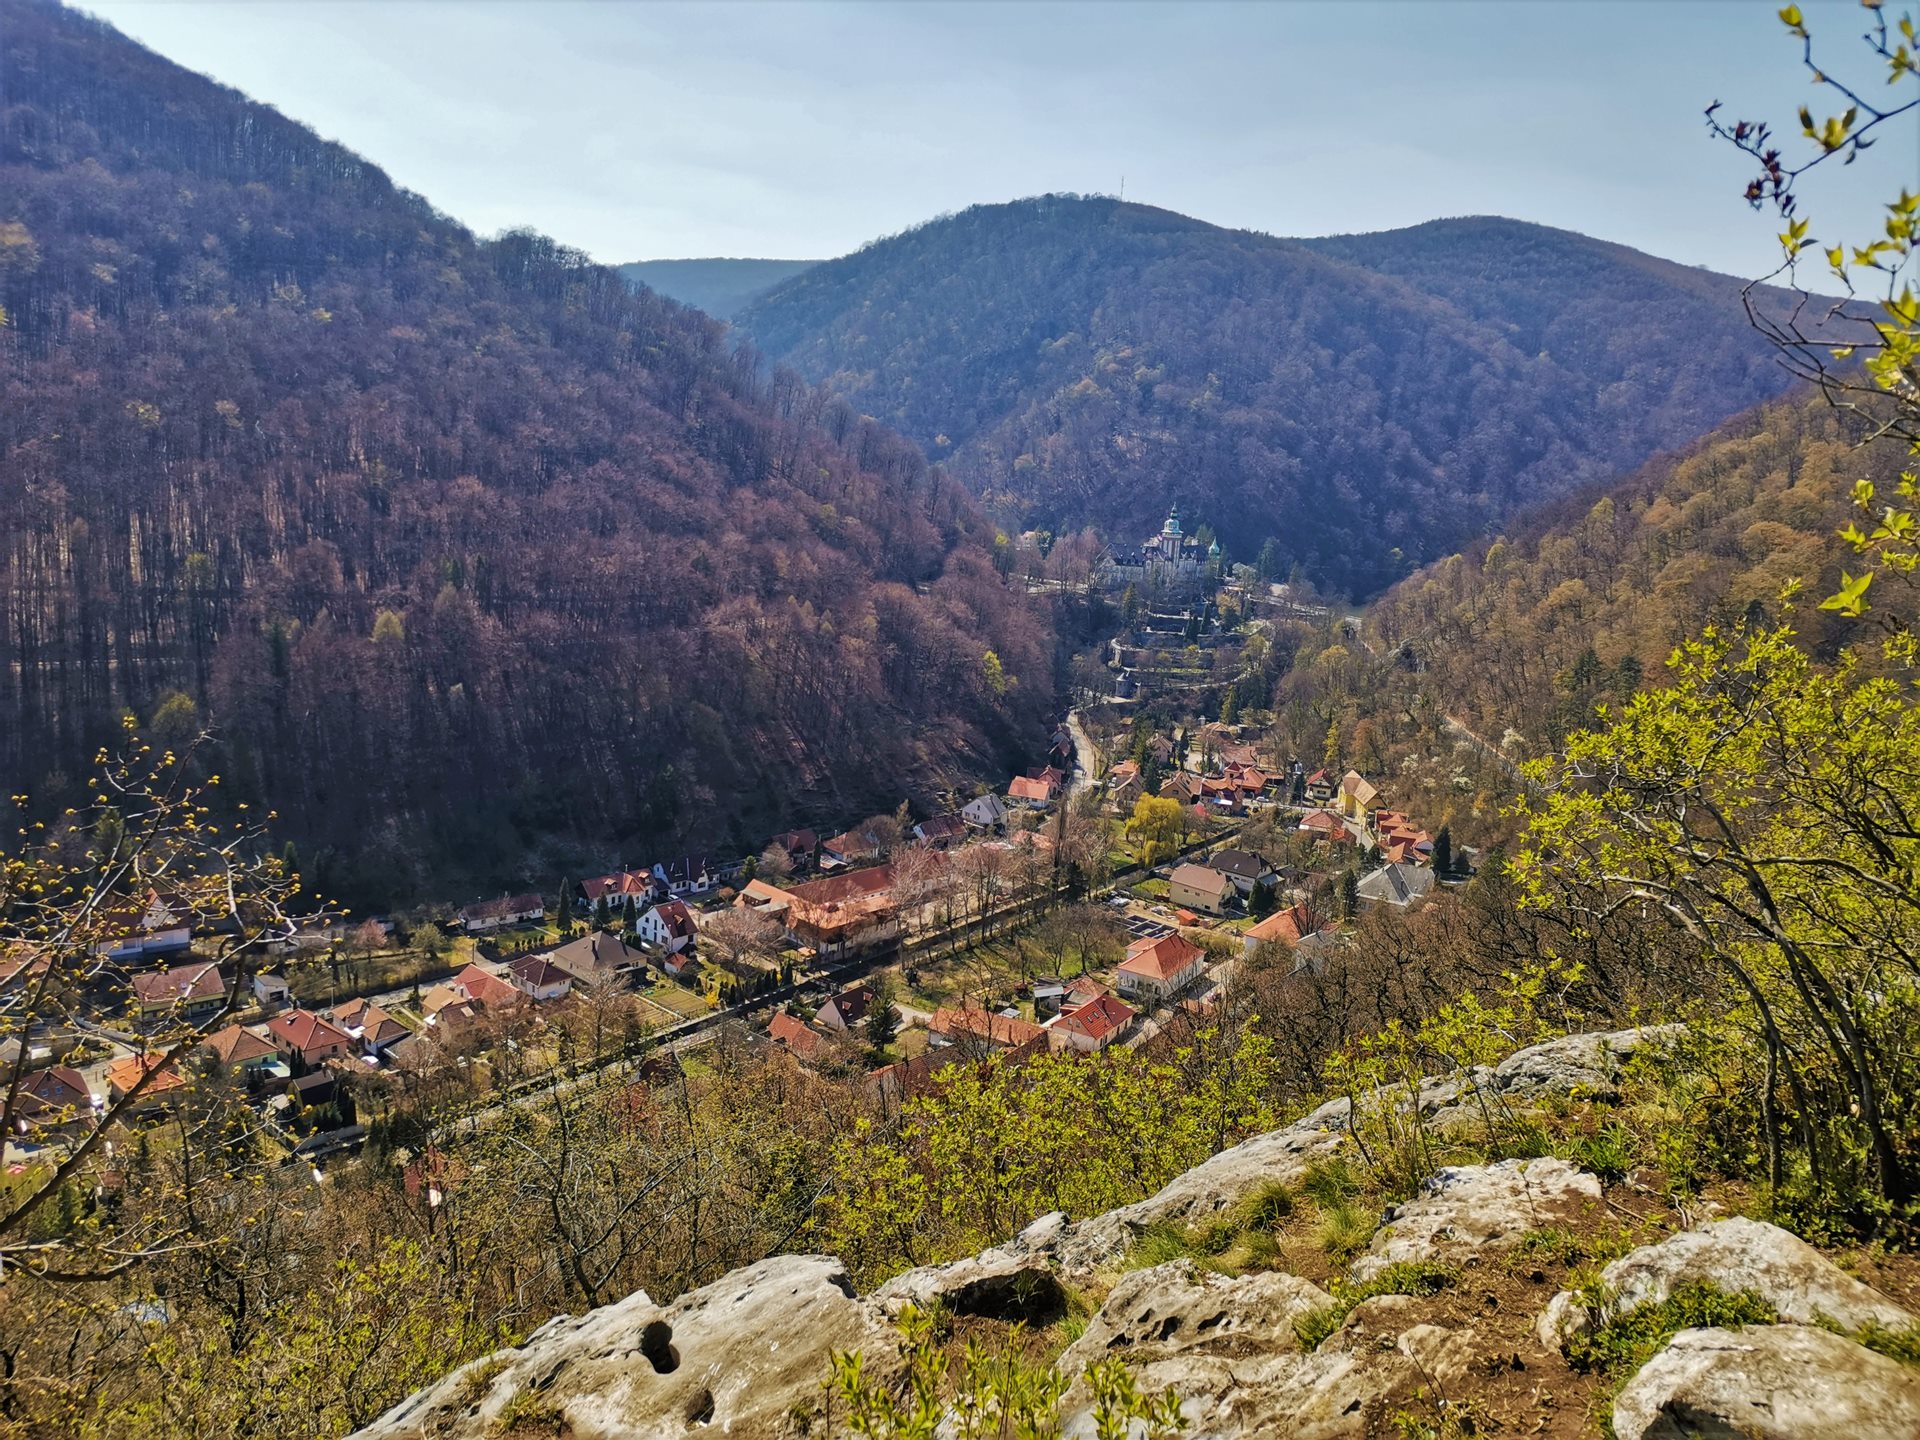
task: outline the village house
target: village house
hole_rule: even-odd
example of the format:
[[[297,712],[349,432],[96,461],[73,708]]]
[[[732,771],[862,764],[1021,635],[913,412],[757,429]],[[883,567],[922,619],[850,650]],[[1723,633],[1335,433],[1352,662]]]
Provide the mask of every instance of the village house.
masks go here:
[[[261,971],[253,977],[252,990],[257,1001],[263,1006],[269,1007],[292,1003],[292,990],[290,984],[283,976]]]
[[[655,893],[677,898],[704,893],[720,882],[720,871],[706,855],[684,856],[655,864],[652,869]]]
[[[1356,839],[1345,822],[1334,812],[1326,810],[1311,810],[1303,816],[1298,827],[1300,833],[1317,843],[1326,843],[1336,848],[1357,844]]]
[[[1191,805],[1202,802],[1205,796],[1205,787],[1201,776],[1182,771],[1167,777],[1160,786],[1159,797],[1175,799],[1183,805]]]
[[[1174,995],[1200,977],[1204,970],[1205,952],[1181,935],[1175,933],[1154,939],[1140,939],[1130,945],[1125,959],[1116,971],[1116,987],[1121,994],[1159,1000]]]
[[[548,1002],[564,998],[572,988],[573,976],[546,954],[521,955],[507,966],[505,979],[515,988],[537,1002]]]
[[[1404,813],[1380,809],[1373,816],[1374,831],[1383,859],[1390,863],[1431,864],[1434,840],[1425,830],[1418,827]]]
[[[506,1010],[516,1008],[522,1003],[521,993],[499,975],[476,964],[469,964],[445,983],[467,1000],[487,1010]]]
[[[1338,783],[1327,769],[1320,769],[1312,772],[1306,776],[1304,783],[1304,794],[1308,803],[1319,807],[1332,803]]]
[[[1074,1050],[1083,1053],[1094,1053],[1122,1040],[1135,1021],[1136,1013],[1122,1001],[1110,994],[1100,996],[1063,1014],[1048,1027],[1054,1048]]]
[[[266,1024],[267,1033],[279,1052],[293,1064],[303,1069],[312,1069],[327,1060],[353,1055],[357,1047],[354,1038],[338,1025],[309,1010],[293,1009],[275,1016]]]
[[[1246,850],[1228,848],[1217,851],[1205,860],[1206,866],[1230,878],[1241,897],[1248,896],[1260,884],[1273,884],[1276,878],[1275,872],[1258,856]]]
[[[653,873],[645,870],[622,870],[582,881],[578,888],[578,906],[584,910],[591,910],[604,900],[610,909],[621,908],[630,900],[639,905],[652,902],[655,886]]]
[[[390,1014],[369,999],[355,998],[337,1006],[329,1013],[333,1022],[359,1043],[364,1054],[377,1058],[384,1057],[393,1047],[411,1036],[412,1032]]]
[[[1434,886],[1435,876],[1430,868],[1403,863],[1388,865],[1364,877],[1358,884],[1358,898],[1365,904],[1386,904],[1404,909],[1429,893]]]
[[[624,982],[644,967],[644,953],[625,944],[618,936],[604,932],[593,932],[544,953],[545,958],[579,984],[587,986],[617,985]]]
[[[936,1010],[929,1024],[931,1043],[936,1046],[954,1046],[966,1051],[1009,1051],[1045,1040],[1046,1032],[1043,1027],[1015,1016],[997,1014],[975,1006],[968,1005],[959,1007],[942,1007]]]
[[[821,959],[830,960],[893,943],[900,934],[900,920],[892,894],[893,868],[889,863],[783,888],[755,880],[735,903],[751,906],[782,922],[790,943],[813,948]]]
[[[963,841],[967,832],[966,822],[956,813],[948,813],[930,818],[916,825],[913,833],[916,840],[928,849],[945,850]]]
[[[826,1043],[825,1039],[799,1019],[782,1010],[773,1016],[768,1033],[770,1041],[789,1050],[798,1060],[809,1061],[818,1058]]]
[[[672,954],[686,950],[693,942],[697,933],[697,924],[684,900],[674,899],[652,906],[637,919],[636,932],[641,940]]]
[[[175,1012],[189,1020],[198,1020],[219,1011],[227,1001],[227,984],[217,964],[208,962],[176,966],[161,971],[136,974],[131,981],[139,1014],[144,1019]]]
[[[820,854],[823,868],[847,868],[878,859],[883,849],[879,840],[871,831],[855,829],[830,837],[821,843]]]
[[[277,1068],[284,1073],[278,1049],[254,1030],[236,1023],[211,1033],[197,1048],[215,1057],[224,1070],[244,1076],[267,1074]]]
[[[191,916],[179,902],[166,899],[154,890],[148,890],[142,900],[104,913],[100,916],[103,936],[96,945],[96,952],[101,958],[119,961],[138,960],[187,950],[191,944]]]
[[[799,829],[780,833],[771,838],[768,848],[778,847],[785,852],[794,872],[803,871],[812,864],[820,842],[816,833],[810,829]]]
[[[1131,759],[1115,765],[1110,769],[1106,783],[1107,802],[1117,811],[1123,813],[1130,812],[1145,792],[1139,764]]]
[[[1350,769],[1341,779],[1336,799],[1336,806],[1342,815],[1351,820],[1365,820],[1370,814],[1379,793],[1374,786],[1356,771]]]
[[[148,1052],[141,1055],[122,1056],[107,1066],[104,1073],[110,1100],[116,1103],[126,1098],[151,1073],[150,1079],[132,1108],[137,1113],[163,1108],[170,1102],[166,1097],[185,1088],[186,1082],[175,1067],[167,1063],[165,1055],[159,1052]]]
[[[816,1012],[814,1019],[816,1024],[841,1033],[847,1033],[863,1023],[875,1000],[875,993],[869,986],[857,985],[846,989],[828,999]]]
[[[1058,799],[1060,792],[1059,783],[1044,777],[1015,776],[1010,782],[1007,793],[1008,808],[1024,808],[1032,810],[1047,810]]]
[[[1209,808],[1210,813],[1224,815],[1239,815],[1244,813],[1241,791],[1234,782],[1224,777],[1202,777],[1201,782],[1201,802]]]
[[[1317,928],[1310,904],[1303,900],[1276,911],[1245,932],[1243,939],[1245,951],[1250,954],[1263,943],[1283,942],[1290,946],[1297,946],[1303,938],[1314,933]]]
[[[1168,898],[1171,905],[1216,916],[1223,915],[1229,900],[1238,896],[1238,891],[1233,877],[1201,864],[1183,863],[1173,870],[1168,882]]]
[[[518,924],[543,921],[545,916],[544,901],[539,895],[530,893],[478,902],[465,907],[459,913],[459,920],[466,933],[483,933]]]
[[[91,1120],[96,1113],[96,1105],[84,1076],[75,1068],[64,1065],[54,1065],[23,1076],[15,1102],[15,1118],[39,1128],[49,1129]]]
[[[990,793],[975,798],[961,808],[961,817],[966,824],[976,830],[989,831],[997,830],[1004,826],[1008,817],[1007,807],[999,795]]]
[[[771,882],[756,878],[743,887],[735,901],[735,906],[758,910],[784,927],[786,913],[792,901],[790,892]]]
[[[1175,751],[1174,742],[1168,737],[1161,734],[1154,734],[1147,743],[1146,749],[1155,762],[1164,767],[1172,762]]]

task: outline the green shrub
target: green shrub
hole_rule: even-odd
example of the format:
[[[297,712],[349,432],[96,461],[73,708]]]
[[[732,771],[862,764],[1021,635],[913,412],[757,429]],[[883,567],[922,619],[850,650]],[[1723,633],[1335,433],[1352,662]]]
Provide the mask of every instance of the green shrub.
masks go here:
[[[1333,1302],[1296,1318],[1294,1325],[1296,1336],[1305,1350],[1312,1351],[1339,1329],[1353,1309],[1365,1301],[1383,1295],[1429,1296],[1452,1286],[1458,1278],[1458,1271],[1453,1266],[1432,1262],[1397,1262],[1387,1266],[1367,1280],[1358,1282],[1336,1282],[1333,1288]]]
[[[1709,1284],[1694,1282],[1677,1287],[1665,1300],[1615,1316],[1590,1334],[1577,1336],[1566,1345],[1567,1359],[1579,1369],[1597,1371],[1615,1379],[1623,1379],[1641,1368],[1681,1330],[1706,1327],[1740,1328],[1749,1325],[1777,1323],[1779,1317],[1773,1307],[1752,1291],[1727,1292]]]
[[[1568,1149],[1567,1158],[1610,1183],[1620,1182],[1634,1168],[1638,1158],[1638,1142],[1630,1130],[1617,1120],[1592,1133],[1578,1137]]]
[[[1344,1261],[1358,1252],[1372,1237],[1378,1227],[1376,1216],[1352,1204],[1343,1202],[1324,1210],[1316,1230],[1316,1239],[1329,1258],[1338,1261]]]
[[[1283,1182],[1267,1181],[1256,1187],[1242,1198],[1238,1207],[1238,1220],[1242,1229],[1270,1233],[1280,1228],[1281,1223],[1291,1216],[1295,1208],[1294,1194]]]
[[[1315,1162],[1307,1168],[1301,1183],[1301,1190],[1318,1205],[1330,1209],[1359,1195],[1365,1187],[1359,1174],[1345,1157],[1336,1156]]]

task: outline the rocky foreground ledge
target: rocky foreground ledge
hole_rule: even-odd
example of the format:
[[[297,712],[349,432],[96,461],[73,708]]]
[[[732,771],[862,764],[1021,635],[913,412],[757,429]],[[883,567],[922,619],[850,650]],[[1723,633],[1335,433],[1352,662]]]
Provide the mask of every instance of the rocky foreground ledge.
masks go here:
[[[1383,1294],[1354,1305],[1316,1347],[1304,1346],[1295,1321],[1334,1306],[1329,1290],[1281,1271],[1222,1276],[1183,1260],[1126,1272],[1123,1257],[1149,1225],[1205,1222],[1271,1181],[1292,1184],[1345,1145],[1342,1101],[1212,1158],[1142,1202],[1078,1222],[1047,1215],[1005,1245],[950,1264],[911,1271],[860,1297],[837,1259],[785,1256],[746,1268],[663,1307],[641,1292],[583,1316],[554,1319],[519,1346],[469,1364],[360,1431],[361,1440],[497,1440],[537,1418],[537,1432],[587,1440],[637,1440],[714,1433],[751,1440],[821,1435],[822,1386],[833,1352],[859,1350],[875,1375],[897,1364],[897,1319],[908,1305],[940,1302],[957,1315],[1043,1323],[1063,1313],[1070,1290],[1105,1289],[1105,1301],[1057,1364],[1073,1378],[1097,1358],[1120,1356],[1153,1388],[1173,1387],[1195,1436],[1341,1440],[1400,1432],[1392,1418],[1494,1382],[1549,1384],[1569,1343],[1697,1281],[1759,1296],[1783,1323],[1685,1330],[1629,1379],[1614,1401],[1612,1423],[1619,1440],[1738,1435],[1753,1440],[1916,1440],[1920,1435],[1920,1373],[1837,1332],[1912,1327],[1916,1317],[1780,1228],[1747,1219],[1712,1220],[1632,1251],[1604,1268],[1599,1291],[1558,1293],[1530,1318],[1494,1314],[1434,1313],[1413,1295]],[[1600,1180],[1559,1159],[1443,1169],[1392,1214],[1348,1274],[1358,1284],[1402,1263],[1494,1267],[1526,1236],[1589,1219],[1604,1202]],[[1513,1103],[1567,1096],[1613,1100],[1622,1059],[1655,1032],[1640,1030],[1568,1037],[1519,1052],[1474,1082]],[[1419,1099],[1438,1125],[1467,1117],[1463,1085],[1431,1085]],[[1091,1431],[1070,1391],[1068,1434]],[[1562,1414],[1552,1433],[1579,1434],[1584,1417]]]

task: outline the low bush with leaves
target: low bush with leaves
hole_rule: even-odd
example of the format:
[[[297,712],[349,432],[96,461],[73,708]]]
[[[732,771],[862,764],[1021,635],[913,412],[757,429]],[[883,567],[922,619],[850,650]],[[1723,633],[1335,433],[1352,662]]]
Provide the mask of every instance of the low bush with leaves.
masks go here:
[[[1062,1372],[1022,1358],[1016,1333],[997,1351],[972,1340],[958,1359],[943,1344],[927,1314],[910,1308],[902,1318],[901,1375],[894,1382],[869,1375],[858,1352],[835,1354],[827,1387],[831,1409],[829,1435],[877,1440],[1052,1440],[1060,1434],[1061,1408],[1071,1382]],[[1096,1440],[1164,1440],[1186,1428],[1172,1390],[1156,1395],[1142,1392],[1129,1369],[1114,1359],[1091,1366],[1083,1375],[1092,1394],[1091,1416]]]
[[[1365,1281],[1335,1283],[1332,1303],[1299,1316],[1294,1323],[1295,1334],[1304,1349],[1312,1351],[1339,1330],[1352,1310],[1367,1300],[1386,1295],[1430,1296],[1455,1284],[1459,1273],[1454,1266],[1433,1262],[1397,1262],[1386,1266]]]

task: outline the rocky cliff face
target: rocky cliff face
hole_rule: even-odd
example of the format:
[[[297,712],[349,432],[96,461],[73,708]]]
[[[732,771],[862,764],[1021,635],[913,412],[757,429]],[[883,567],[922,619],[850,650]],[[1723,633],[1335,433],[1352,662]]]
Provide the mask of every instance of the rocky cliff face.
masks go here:
[[[1120,1356],[1147,1385],[1179,1395],[1190,1435],[1338,1440],[1379,1435],[1594,1434],[1604,1388],[1582,1343],[1683,1294],[1744,1292],[1744,1321],[1766,1313],[1778,1323],[1686,1328],[1632,1373],[1612,1401],[1611,1424],[1621,1440],[1708,1435],[1774,1440],[1911,1440],[1920,1434],[1920,1371],[1868,1348],[1855,1337],[1914,1327],[1914,1314],[1784,1230],[1745,1218],[1684,1217],[1664,1228],[1595,1176],[1560,1158],[1520,1159],[1437,1170],[1414,1197],[1388,1210],[1366,1247],[1321,1285],[1277,1266],[1224,1274],[1190,1257],[1139,1267],[1141,1236],[1179,1225],[1192,1234],[1280,1184],[1294,1186],[1348,1145],[1341,1103],[1218,1155],[1140,1203],[1078,1222],[1047,1215],[1005,1245],[950,1264],[911,1271],[860,1297],[839,1261],[814,1255],[769,1259],[663,1307],[641,1293],[585,1316],[551,1321],[516,1349],[470,1364],[362,1431],[361,1440],[490,1440],[515,1433],[620,1440],[712,1433],[769,1439],[834,1433],[822,1410],[830,1356],[857,1349],[880,1376],[898,1364],[898,1319],[908,1306],[940,1305],[960,1323],[1050,1325],[1080,1305],[1093,1312],[1055,1364],[1071,1380],[1097,1359]],[[1517,1105],[1564,1105],[1612,1098],[1621,1060],[1649,1031],[1570,1037],[1522,1051],[1474,1082]],[[1602,1232],[1653,1237],[1608,1263],[1595,1282],[1554,1291],[1544,1253]],[[1445,1083],[1418,1097],[1436,1126],[1465,1118],[1465,1087]],[[1081,1384],[1068,1392],[1064,1433],[1091,1435],[1090,1398]]]

